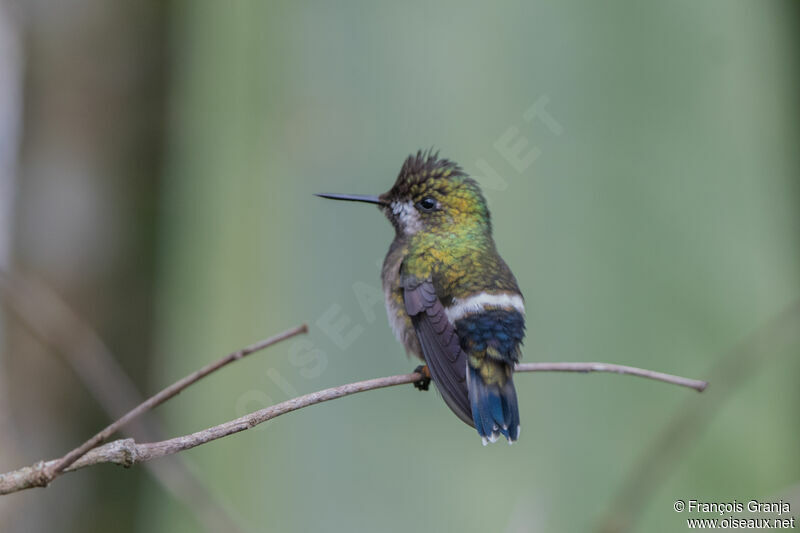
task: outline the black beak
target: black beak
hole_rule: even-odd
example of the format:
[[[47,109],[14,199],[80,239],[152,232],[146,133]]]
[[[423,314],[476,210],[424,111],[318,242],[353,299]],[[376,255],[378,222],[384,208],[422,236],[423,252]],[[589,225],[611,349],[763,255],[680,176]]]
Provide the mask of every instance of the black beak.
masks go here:
[[[380,205],[386,205],[378,196],[370,195],[359,195],[339,194],[319,193],[314,195],[323,198],[338,200],[369,203]]]

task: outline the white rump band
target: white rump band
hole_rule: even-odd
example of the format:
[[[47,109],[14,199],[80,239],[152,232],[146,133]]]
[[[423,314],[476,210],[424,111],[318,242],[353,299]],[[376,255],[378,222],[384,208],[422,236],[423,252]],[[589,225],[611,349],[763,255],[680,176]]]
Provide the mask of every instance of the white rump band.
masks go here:
[[[507,293],[497,293],[493,294],[482,292],[463,299],[455,298],[452,305],[445,309],[446,314],[450,322],[453,323],[467,315],[482,311],[487,307],[512,308],[523,314],[525,313],[523,301],[521,296],[517,294]]]

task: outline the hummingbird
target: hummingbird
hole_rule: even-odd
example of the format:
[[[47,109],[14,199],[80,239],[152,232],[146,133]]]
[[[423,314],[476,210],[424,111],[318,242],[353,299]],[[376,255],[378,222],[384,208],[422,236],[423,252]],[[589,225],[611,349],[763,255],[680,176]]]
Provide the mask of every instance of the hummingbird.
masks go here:
[[[427,390],[431,377],[448,407],[463,421],[476,429],[484,445],[504,436],[510,444],[518,439],[520,428],[518,402],[512,375],[518,361],[525,330],[524,301],[515,277],[496,249],[489,210],[479,185],[455,162],[440,157],[430,149],[412,154],[406,159],[392,188],[382,195],[316,194],[322,198],[376,204],[394,227],[395,235],[383,263],[381,276],[389,322],[398,341],[403,344],[407,352],[426,363],[416,368],[424,377],[414,385],[421,390]]]

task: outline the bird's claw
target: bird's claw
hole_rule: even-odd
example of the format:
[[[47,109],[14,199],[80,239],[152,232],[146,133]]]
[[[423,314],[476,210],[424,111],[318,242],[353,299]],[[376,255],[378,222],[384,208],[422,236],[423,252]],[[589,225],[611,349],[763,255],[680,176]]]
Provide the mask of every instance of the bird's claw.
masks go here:
[[[429,390],[429,386],[431,379],[429,370],[427,365],[420,365],[414,369],[414,373],[420,373],[423,377],[417,381],[413,382],[415,388],[421,391],[425,391]]]

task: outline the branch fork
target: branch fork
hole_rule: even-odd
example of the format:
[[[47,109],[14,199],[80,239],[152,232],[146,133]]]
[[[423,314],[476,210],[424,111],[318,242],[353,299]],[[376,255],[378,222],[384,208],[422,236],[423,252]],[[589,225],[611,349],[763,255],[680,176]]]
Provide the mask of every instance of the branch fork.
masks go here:
[[[45,487],[63,473],[102,463],[113,463],[127,468],[137,464],[181,452],[248,429],[282,415],[302,408],[362,392],[417,382],[425,376],[419,372],[378,378],[342,385],[303,395],[262,409],[233,420],[190,434],[158,442],[138,443],[128,438],[100,444],[130,421],[173,397],[197,381],[231,363],[277,343],[308,331],[304,324],[230,354],[214,363],[210,364],[174,383],[145,401],[61,458],[37,463],[0,475],[0,496],[35,487]],[[605,363],[546,363],[523,363],[516,366],[516,372],[575,372],[579,373],[606,372],[637,376],[685,387],[701,392],[706,388],[707,382],[634,367]]]

